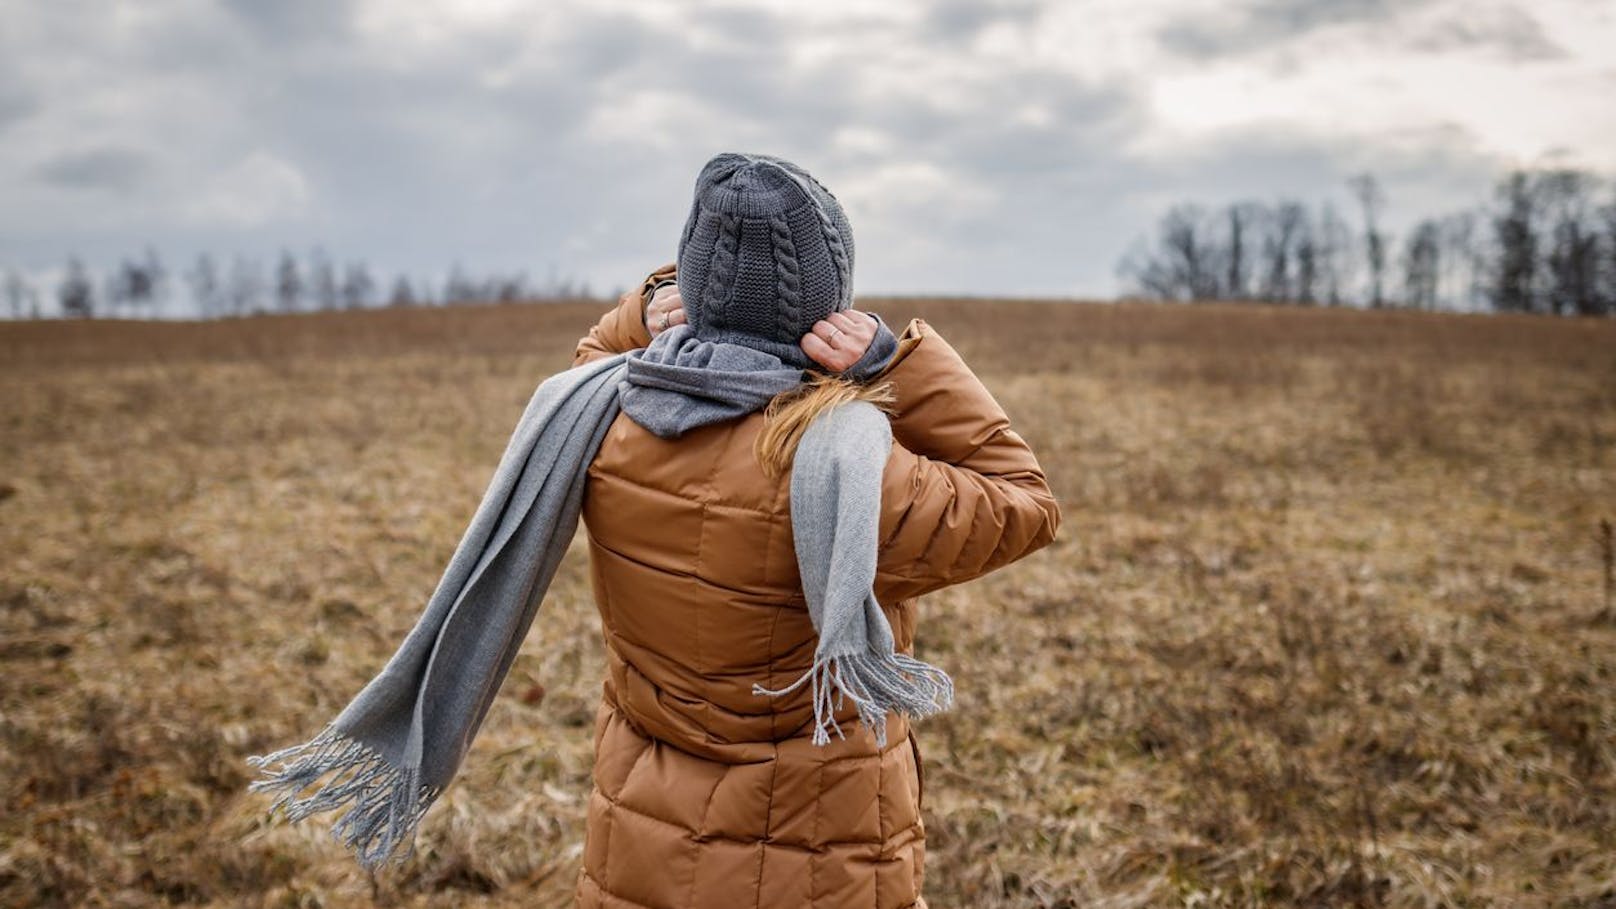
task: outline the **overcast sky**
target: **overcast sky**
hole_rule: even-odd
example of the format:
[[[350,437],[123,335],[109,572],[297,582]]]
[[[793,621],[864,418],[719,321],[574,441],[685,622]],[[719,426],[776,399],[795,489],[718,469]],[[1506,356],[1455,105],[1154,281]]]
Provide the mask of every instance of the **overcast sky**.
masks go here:
[[[1227,2],[849,2],[655,3],[642,0],[395,2],[327,0],[0,0],[0,263],[46,279],[74,252],[98,268],[152,244],[171,264],[186,265],[200,250],[272,260],[284,246],[301,255],[318,242],[340,261],[363,257],[379,270],[438,278],[456,261],[474,270],[573,275],[603,291],[631,284],[672,256],[697,171],[710,155],[727,150],[775,153],[804,165],[843,200],[857,237],[857,291],[1111,296],[1117,259],[1172,201],[1288,196],[1346,201],[1345,177],[1368,169],[1385,185],[1391,224],[1484,201],[1497,174],[1513,166],[1568,164],[1616,173],[1616,1],[1342,0]]]

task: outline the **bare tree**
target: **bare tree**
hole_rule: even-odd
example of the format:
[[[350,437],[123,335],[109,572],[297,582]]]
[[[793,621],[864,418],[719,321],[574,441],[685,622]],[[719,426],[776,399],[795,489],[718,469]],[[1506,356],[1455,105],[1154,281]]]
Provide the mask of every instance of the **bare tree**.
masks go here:
[[[81,261],[76,257],[71,257],[66,272],[58,289],[58,299],[63,316],[75,318],[93,318],[95,314],[95,297],[93,285],[87,272]]]
[[[261,270],[256,262],[238,255],[233,261],[227,291],[227,298],[232,315],[258,314],[265,311],[265,284]]]
[[[301,307],[301,301],[304,291],[304,282],[296,260],[289,251],[282,250],[276,271],[275,292],[280,311],[288,313],[297,312]]]
[[[1161,218],[1154,250],[1148,244],[1137,247],[1123,265],[1123,273],[1143,292],[1163,299],[1182,300],[1206,300],[1218,297],[1227,270],[1219,268],[1219,255],[1211,232],[1206,227],[1206,215],[1198,205],[1175,205]]]
[[[361,262],[349,263],[345,269],[340,290],[343,306],[350,309],[362,308],[370,304],[375,285],[367,266]]]
[[[443,294],[445,304],[453,304],[469,302],[476,298],[476,291],[470,279],[463,268],[459,263],[455,263],[451,268],[445,283]]]
[[[1493,218],[1493,229],[1496,246],[1491,295],[1494,308],[1500,311],[1534,311],[1537,305],[1538,227],[1539,214],[1536,197],[1527,172],[1515,171],[1504,178],[1497,187],[1500,208]]]
[[[1225,266],[1222,295],[1234,299],[1244,299],[1250,296],[1250,275],[1252,260],[1249,238],[1255,222],[1261,218],[1262,210],[1259,205],[1248,202],[1230,203],[1225,209],[1223,218],[1226,226],[1223,256]]]
[[[109,278],[109,299],[127,305],[132,312],[149,308],[155,300],[158,282],[161,276],[148,265],[148,261],[138,261],[125,260]]]
[[[511,276],[494,280],[494,288],[493,299],[500,303],[513,303],[529,297],[528,280],[525,273],[518,273]]]
[[[312,301],[314,309],[330,311],[339,308],[342,298],[334,267],[330,260],[322,249],[316,248],[311,255],[311,263],[309,267]]]
[[[167,307],[170,296],[170,279],[168,271],[154,248],[148,246],[145,251],[142,264],[149,283],[150,305],[155,316]]]
[[[416,304],[415,292],[407,276],[401,274],[396,278],[389,296],[389,305],[396,307],[412,306]]]
[[[1538,175],[1538,194],[1548,222],[1544,265],[1548,311],[1558,314],[1596,315],[1603,311],[1599,285],[1598,228],[1592,215],[1592,192],[1595,180],[1589,173],[1573,170],[1557,170]]]
[[[1477,216],[1473,211],[1461,211],[1442,217],[1439,222],[1440,263],[1437,296],[1438,306],[1466,310],[1475,309],[1480,301],[1481,283],[1482,253],[1477,244],[1476,232]]]
[[[37,297],[34,287],[25,277],[13,270],[8,270],[4,284],[4,291],[11,317],[15,319],[23,319],[32,309],[37,316]]]
[[[1216,258],[1208,232],[1203,229],[1204,215],[1199,207],[1191,205],[1180,205],[1169,211],[1161,226],[1161,254],[1168,279],[1167,284],[1174,289],[1172,297],[1193,300],[1215,299],[1219,294],[1219,279],[1215,269]]]
[[[1441,271],[1441,228],[1436,220],[1428,218],[1418,223],[1406,242],[1403,255],[1404,285],[1404,298],[1407,305],[1419,309],[1435,309],[1437,305],[1439,279]]]
[[[120,267],[103,275],[101,282],[102,286],[103,315],[116,318],[127,301]]]
[[[1117,265],[1117,276],[1130,284],[1131,292],[1160,299],[1177,299],[1176,288],[1161,261],[1153,256],[1148,244],[1142,237],[1136,240]],[[459,284],[456,276],[451,275],[445,290],[449,300],[459,299],[457,292]]]
[[[1601,217],[1604,227],[1604,250],[1601,257],[1602,294],[1603,310],[1606,315],[1616,315],[1616,198],[1610,203],[1601,209]]]
[[[194,304],[202,318],[215,318],[222,314],[224,302],[218,268],[210,254],[204,252],[199,255],[190,272],[185,277],[190,286]]]
[[[1306,305],[1316,304],[1318,300],[1319,271],[1320,267],[1318,244],[1314,219],[1304,208],[1296,228],[1295,252],[1296,270],[1294,297],[1296,302]]]
[[[1280,202],[1266,218],[1267,228],[1262,245],[1262,265],[1261,298],[1273,302],[1285,302],[1298,299],[1296,268],[1298,238],[1306,221],[1306,210],[1298,201],[1286,200]]]
[[[1349,179],[1349,185],[1359,202],[1363,220],[1363,234],[1366,258],[1370,279],[1370,306],[1377,308],[1384,306],[1385,239],[1379,228],[1379,215],[1384,202],[1384,195],[1372,174],[1366,172]]]
[[[1350,232],[1346,222],[1340,215],[1333,203],[1326,201],[1321,210],[1318,235],[1316,242],[1321,299],[1328,305],[1339,306],[1345,302],[1344,290],[1351,278],[1347,258],[1350,248]]]

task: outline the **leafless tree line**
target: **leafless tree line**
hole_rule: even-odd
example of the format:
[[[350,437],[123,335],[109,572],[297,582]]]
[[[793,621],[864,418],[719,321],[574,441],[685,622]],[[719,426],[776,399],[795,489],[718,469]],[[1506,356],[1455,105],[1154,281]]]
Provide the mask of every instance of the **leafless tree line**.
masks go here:
[[[475,276],[457,264],[440,284],[399,274],[384,286],[363,261],[337,262],[318,249],[302,259],[285,250],[269,270],[254,258],[235,256],[226,263],[205,252],[180,274],[174,275],[150,248],[142,256],[125,259],[97,279],[77,256],[71,257],[54,290],[58,314],[70,318],[187,316],[205,318],[381,307],[589,298],[589,284],[553,275],[538,283],[523,273]],[[0,282],[0,290],[11,318],[38,318],[44,315],[42,289],[13,269]]]
[[[1330,201],[1311,209],[1297,199],[1271,204],[1243,201],[1212,209],[1193,204],[1177,204],[1162,217],[1153,241],[1139,241],[1119,265],[1119,272],[1140,295],[1169,300],[1246,300],[1306,304],[1525,312],[1564,315],[1616,315],[1616,186],[1580,169],[1515,170],[1498,181],[1491,201],[1467,210],[1418,220],[1399,241],[1384,228],[1385,194],[1375,177],[1364,173],[1348,181],[1355,209],[1345,215]]]

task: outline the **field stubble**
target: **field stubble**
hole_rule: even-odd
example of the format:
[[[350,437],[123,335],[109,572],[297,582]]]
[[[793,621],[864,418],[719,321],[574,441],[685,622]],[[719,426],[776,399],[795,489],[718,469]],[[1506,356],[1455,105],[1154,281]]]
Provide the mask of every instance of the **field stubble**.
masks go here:
[[[926,765],[927,897],[939,908],[1175,905],[1608,906],[1616,903],[1616,635],[1600,558],[1599,520],[1616,518],[1616,323],[1245,307],[868,300],[893,325],[924,316],[974,364],[1039,454],[1066,512],[1060,540],[1008,570],[928,597],[918,650],[955,674],[957,710],[917,725]],[[11,905],[513,906],[566,904],[578,866],[602,659],[584,552],[576,542],[461,774],[423,823],[417,858],[397,873],[368,880],[316,822],[268,823],[242,759],[311,735],[379,668],[421,611],[535,383],[561,367],[600,307],[566,304],[260,318],[209,324],[58,323],[1,325],[0,628],[0,903]]]

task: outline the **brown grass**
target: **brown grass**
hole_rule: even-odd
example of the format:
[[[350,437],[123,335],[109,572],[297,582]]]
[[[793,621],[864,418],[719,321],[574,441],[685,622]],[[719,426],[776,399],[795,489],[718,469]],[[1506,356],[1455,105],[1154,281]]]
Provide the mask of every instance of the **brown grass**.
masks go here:
[[[928,598],[920,652],[955,674],[959,708],[917,726],[926,763],[927,895],[937,907],[1233,905],[1609,906],[1616,902],[1616,624],[1605,612],[1601,519],[1616,518],[1616,323],[1226,306],[1088,305],[881,300],[867,303],[895,325],[923,314],[974,363],[1041,456],[1066,510],[1061,540],[1008,570]],[[0,325],[0,800],[0,905],[565,906],[579,861],[602,653],[581,548],[570,557],[459,778],[424,821],[418,857],[399,873],[369,881],[314,820],[299,827],[265,821],[266,798],[245,793],[245,758],[314,733],[379,667],[420,613],[535,383],[560,368],[599,306],[561,305],[332,314],[197,325],[63,323]]]

